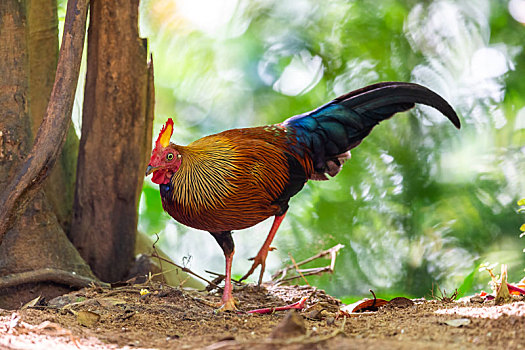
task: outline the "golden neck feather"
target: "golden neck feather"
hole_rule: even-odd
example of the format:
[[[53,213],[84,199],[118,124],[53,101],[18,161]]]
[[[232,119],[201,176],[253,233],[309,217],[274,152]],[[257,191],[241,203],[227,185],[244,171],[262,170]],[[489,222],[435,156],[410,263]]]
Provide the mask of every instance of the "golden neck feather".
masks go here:
[[[176,150],[181,154],[181,166],[172,178],[173,192],[173,201],[178,204],[183,211],[189,210],[193,212],[220,206],[222,205],[222,199],[230,195],[235,187],[229,180],[233,177],[238,170],[235,163],[237,157],[233,146],[226,142],[214,142],[203,144],[202,145],[195,142],[187,146],[175,146]]]

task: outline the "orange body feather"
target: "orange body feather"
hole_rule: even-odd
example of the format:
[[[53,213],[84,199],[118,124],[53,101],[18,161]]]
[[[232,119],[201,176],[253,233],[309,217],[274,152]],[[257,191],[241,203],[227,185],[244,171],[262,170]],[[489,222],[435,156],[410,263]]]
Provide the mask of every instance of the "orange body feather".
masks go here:
[[[169,145],[181,155],[181,166],[172,176],[167,196],[162,196],[164,209],[176,220],[188,226],[198,229],[216,232],[245,229],[283,210],[277,201],[291,181],[305,183],[313,170],[311,159],[307,157],[300,157],[289,150],[285,130],[276,126],[262,127],[230,130],[217,134],[204,137],[186,146]],[[304,174],[303,178],[291,178],[288,157],[295,158],[302,168],[298,171]]]

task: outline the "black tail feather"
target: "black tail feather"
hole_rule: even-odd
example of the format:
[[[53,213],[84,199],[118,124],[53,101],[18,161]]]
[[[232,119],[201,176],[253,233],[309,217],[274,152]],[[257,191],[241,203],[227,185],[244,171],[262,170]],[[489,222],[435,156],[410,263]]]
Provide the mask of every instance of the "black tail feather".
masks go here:
[[[391,117],[396,113],[408,110],[414,107],[415,103],[421,103],[435,108],[442,113],[459,129],[460,123],[458,116],[450,105],[440,96],[434,92],[418,84],[399,82],[384,82],[382,83],[374,84],[341,96],[311,112],[290,118],[282,123],[283,126],[294,130],[297,140],[306,147],[314,162],[314,170],[320,174],[326,172],[327,166],[327,161],[332,160],[341,154],[357,146],[371,131],[378,123]]]
[[[424,104],[435,108],[448,118],[459,130],[460,122],[456,113],[446,100],[436,93],[429,89],[418,84],[401,82],[384,82],[371,85],[361,89],[353,91],[335,99],[330,103],[338,103],[350,108],[352,108],[359,112],[363,112],[378,111],[380,115],[385,115],[388,117],[381,119],[383,120],[398,112],[407,110],[413,107],[415,103]]]

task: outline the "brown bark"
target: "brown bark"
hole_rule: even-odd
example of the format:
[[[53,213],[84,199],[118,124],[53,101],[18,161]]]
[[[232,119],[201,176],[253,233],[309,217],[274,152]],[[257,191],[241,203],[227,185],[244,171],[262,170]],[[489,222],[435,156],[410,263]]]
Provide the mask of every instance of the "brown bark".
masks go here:
[[[29,87],[30,112],[32,124],[32,134],[35,136],[40,126],[48,104],[52,90],[58,61],[58,27],[57,0],[28,0],[28,25],[29,29],[28,46],[30,75],[29,76]],[[46,196],[64,231],[68,232],[71,222],[74,194],[74,185],[76,174],[76,162],[78,150],[78,138],[75,133],[73,125],[70,125],[64,146],[58,160],[44,184]]]
[[[11,0],[0,3],[0,31],[2,35],[0,42],[0,58],[3,62],[0,66],[0,111],[1,115],[0,122],[1,141],[0,156],[0,188],[5,189],[7,185],[7,179],[16,171],[16,166],[27,153],[30,147],[31,133],[27,127],[29,119],[29,111],[27,102],[28,94],[28,78],[29,70],[26,43],[26,13],[25,2]]]
[[[71,272],[93,279],[91,273],[63,232],[54,215],[41,188],[34,184],[41,180],[42,168],[36,171],[31,167],[41,155],[29,150],[31,145],[30,96],[30,67],[28,53],[29,28],[27,22],[27,0],[1,0],[0,5],[0,30],[2,37],[0,45],[0,112],[0,199],[0,307],[19,306],[19,301],[30,295],[33,288],[50,296],[61,292],[65,289],[49,283],[42,284],[26,283],[48,280],[50,270],[72,276]],[[17,276],[24,276],[30,272],[35,280],[17,279]],[[34,271],[46,271],[46,278],[37,275]],[[25,195],[26,205],[20,206],[19,199]],[[31,180],[23,177],[31,173],[37,175]],[[18,304],[9,304],[14,295],[18,300]],[[27,186],[31,187],[30,196],[26,190]],[[34,93],[39,94],[36,87]]]
[[[28,24],[29,34],[28,38],[29,76],[29,84],[31,88],[29,92],[31,104],[32,134],[36,135],[46,109],[52,89],[58,60],[58,26],[57,7],[56,0],[27,0],[28,4]]]
[[[16,171],[10,178],[4,191],[0,193],[0,244],[2,241],[5,233],[24,211],[27,205],[42,187],[42,182],[47,176],[50,169],[52,169],[63,144],[71,119],[71,112],[73,104],[82,54],[88,4],[88,0],[69,0],[64,27],[63,41],[61,48],[55,81],[51,97],[42,123],[30,152]],[[19,2],[24,7],[23,18],[23,50],[24,62],[27,71],[27,45],[25,33],[26,9],[26,1]],[[2,1],[3,8],[8,9],[12,1]],[[12,20],[8,13],[5,19],[8,25]],[[25,102],[27,98],[27,93],[23,96]],[[14,62],[17,66],[20,62]],[[27,76],[27,72],[23,73]]]
[[[144,175],[145,159],[150,147],[151,117],[147,106],[148,86],[147,51],[145,41],[138,37],[138,0],[124,0],[106,1],[92,0],[88,36],[88,62],[83,111],[82,133],[80,143],[75,196],[74,215],[70,238],[98,277],[105,281],[118,281],[125,277],[132,262],[138,217],[137,208]]]

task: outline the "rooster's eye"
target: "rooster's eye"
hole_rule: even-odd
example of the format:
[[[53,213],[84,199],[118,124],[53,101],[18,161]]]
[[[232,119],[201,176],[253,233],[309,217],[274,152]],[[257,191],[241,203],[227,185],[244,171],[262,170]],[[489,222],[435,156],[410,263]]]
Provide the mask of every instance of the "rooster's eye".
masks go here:
[[[167,160],[170,161],[174,158],[174,157],[173,153],[168,153],[166,157]]]

